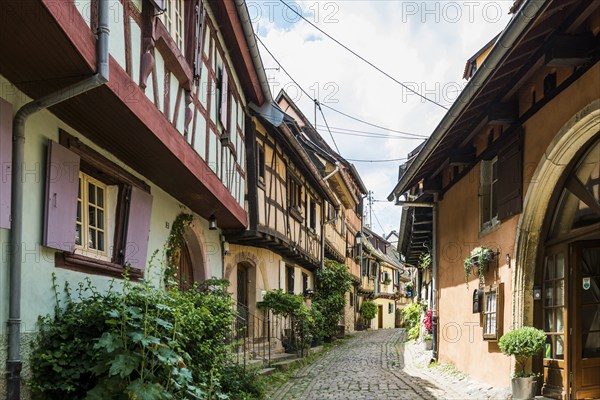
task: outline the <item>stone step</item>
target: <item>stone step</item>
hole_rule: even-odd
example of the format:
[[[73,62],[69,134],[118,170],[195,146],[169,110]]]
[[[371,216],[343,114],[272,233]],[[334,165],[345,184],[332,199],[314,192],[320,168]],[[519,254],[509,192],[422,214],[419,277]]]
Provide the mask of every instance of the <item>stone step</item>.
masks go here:
[[[258,375],[267,376],[273,375],[272,374],[275,370],[276,372],[276,368],[272,367],[267,367],[269,368],[263,368],[258,371]]]
[[[290,368],[301,361],[302,360],[294,356],[295,358],[286,359],[284,360],[273,363],[272,361],[271,366],[279,370],[286,370]]]

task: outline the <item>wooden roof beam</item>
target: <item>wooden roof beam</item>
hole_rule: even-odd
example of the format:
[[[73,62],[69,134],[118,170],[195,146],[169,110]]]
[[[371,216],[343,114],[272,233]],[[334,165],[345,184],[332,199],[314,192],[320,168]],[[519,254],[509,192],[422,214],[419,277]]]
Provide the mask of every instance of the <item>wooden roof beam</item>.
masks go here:
[[[545,62],[548,67],[574,67],[579,66],[589,61],[592,57],[597,45],[597,41],[591,33],[577,35],[557,35],[550,47],[546,50],[545,57]]]

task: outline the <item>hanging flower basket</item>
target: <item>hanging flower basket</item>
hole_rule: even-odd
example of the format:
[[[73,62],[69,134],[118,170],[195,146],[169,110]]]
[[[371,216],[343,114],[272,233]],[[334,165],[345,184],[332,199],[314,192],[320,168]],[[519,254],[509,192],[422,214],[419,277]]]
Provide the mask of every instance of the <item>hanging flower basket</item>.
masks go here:
[[[477,271],[479,278],[480,286],[484,286],[484,273],[488,266],[490,261],[495,257],[496,253],[492,250],[488,248],[484,247],[475,247],[471,252],[469,256],[464,261],[464,267],[466,284],[468,289],[469,276],[473,272]]]

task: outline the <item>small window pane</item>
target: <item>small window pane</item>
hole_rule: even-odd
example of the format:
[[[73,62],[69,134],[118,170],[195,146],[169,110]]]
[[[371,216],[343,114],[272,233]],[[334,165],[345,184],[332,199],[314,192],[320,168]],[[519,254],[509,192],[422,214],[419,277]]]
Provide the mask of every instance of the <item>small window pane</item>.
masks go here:
[[[548,282],[546,283],[545,284],[545,301],[544,305],[547,306],[552,306],[553,304],[553,286],[552,282]]]
[[[77,224],[76,226],[75,239],[75,244],[78,245],[82,245],[82,229],[80,224]]]
[[[93,229],[91,227],[88,231],[88,247],[92,249],[97,249],[97,244],[96,237],[95,233],[97,232]]]
[[[90,205],[88,208],[88,222],[90,226],[96,227],[96,216],[95,207],[94,207]]]
[[[553,358],[560,359],[564,359],[564,336],[562,335],[556,335],[555,338],[555,357]]]
[[[553,314],[552,310],[546,310],[545,313],[545,323],[544,328],[545,332],[554,332],[553,328],[554,326],[553,322],[554,318],[553,319]]]
[[[89,203],[94,204],[96,203],[95,188],[95,187],[92,183],[88,183],[88,199]]]
[[[600,305],[588,305],[582,307],[582,331],[587,332],[593,330],[600,330]],[[600,341],[598,345],[600,348]]]
[[[564,331],[564,312],[562,308],[559,308],[555,310],[556,318],[556,332],[561,333]]]
[[[561,253],[556,256],[556,278],[563,278],[564,276],[564,255]]]
[[[97,210],[97,214],[98,226],[99,229],[104,229],[104,212],[101,210]]]
[[[552,256],[548,256],[550,257],[547,257],[546,269],[544,277],[545,281],[554,279],[554,270],[555,272],[554,263],[554,257]]]
[[[600,332],[594,332],[592,333],[582,335],[583,342],[582,343],[582,358],[600,358]]]
[[[98,231],[98,250],[100,251],[104,251],[104,233],[100,231]]]
[[[556,292],[555,305],[564,305],[564,280],[559,280],[561,281],[556,282]]]
[[[98,187],[97,190],[97,205],[100,207],[104,207],[104,191],[102,188]]]

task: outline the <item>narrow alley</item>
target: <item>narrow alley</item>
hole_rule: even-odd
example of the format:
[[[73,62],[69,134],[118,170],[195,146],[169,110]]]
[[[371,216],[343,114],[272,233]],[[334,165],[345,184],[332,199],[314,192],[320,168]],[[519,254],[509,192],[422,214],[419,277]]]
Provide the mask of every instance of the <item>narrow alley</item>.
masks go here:
[[[450,377],[432,368],[427,367],[429,353],[421,350],[420,345],[413,342],[404,343],[405,332],[402,328],[391,330],[380,330],[356,333],[353,338],[324,354],[314,362],[295,371],[289,380],[277,387],[272,388],[268,398],[272,400],[325,400],[334,399],[338,400],[437,399],[460,399],[471,398],[482,399],[493,398],[497,399],[506,398],[507,393],[469,381],[467,377],[454,374]]]

